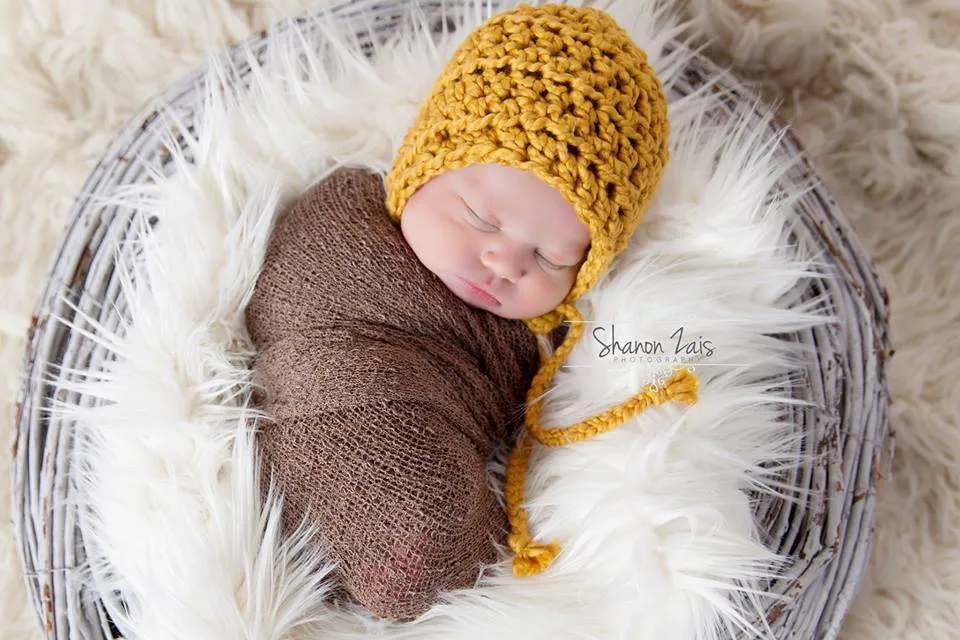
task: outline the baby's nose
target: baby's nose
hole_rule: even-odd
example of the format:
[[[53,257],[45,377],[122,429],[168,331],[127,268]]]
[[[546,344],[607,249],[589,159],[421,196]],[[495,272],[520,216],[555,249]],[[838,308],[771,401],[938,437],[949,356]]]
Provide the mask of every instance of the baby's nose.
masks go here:
[[[481,261],[485,266],[489,268],[499,277],[515,283],[521,277],[527,272],[520,258],[510,251],[499,251],[485,250],[481,255]]]

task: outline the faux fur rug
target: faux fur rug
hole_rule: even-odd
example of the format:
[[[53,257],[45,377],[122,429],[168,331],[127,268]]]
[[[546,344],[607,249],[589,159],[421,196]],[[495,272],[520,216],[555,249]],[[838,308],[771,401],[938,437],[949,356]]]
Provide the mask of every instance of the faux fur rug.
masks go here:
[[[675,15],[649,2],[620,0],[602,4],[644,50],[669,93],[672,156],[640,232],[580,305],[594,337],[664,341],[671,349],[703,344],[723,355],[698,361],[699,399],[691,408],[673,403],[648,409],[612,434],[560,449],[535,447],[526,484],[531,528],[537,538],[562,540],[563,551],[547,572],[533,579],[513,576],[507,550],[473,587],[446,594],[442,602],[411,624],[388,623],[324,601],[328,586],[319,582],[328,561],[316,547],[277,539],[278,503],[260,510],[251,442],[252,411],[245,405],[252,348],[242,320],[274,221],[294,199],[341,162],[382,171],[389,167],[424,97],[464,36],[491,14],[482,1],[462,12],[464,24],[435,43],[422,16],[410,10],[392,39],[368,60],[346,36],[348,25],[323,22],[312,37],[289,32],[272,33],[264,64],[251,73],[252,86],[236,95],[211,77],[192,131],[168,120],[165,125],[174,171],[116,193],[117,202],[158,222],[131,239],[128,252],[137,252],[132,283],[120,274],[131,318],[118,336],[88,320],[78,321],[119,356],[105,373],[65,385],[107,401],[101,408],[69,408],[78,425],[79,496],[90,516],[83,533],[97,548],[87,557],[98,593],[123,593],[123,605],[106,599],[109,614],[126,638],[204,640],[211,637],[388,639],[609,638],[716,640],[744,627],[750,637],[766,632],[763,612],[772,605],[759,578],[777,575],[780,560],[759,542],[747,489],[771,492],[777,467],[800,462],[799,435],[782,414],[793,394],[776,383],[805,365],[801,344],[769,337],[823,321],[817,299],[785,308],[795,286],[812,269],[810,246],[789,242],[793,205],[807,184],[781,178],[798,157],[770,151],[781,141],[747,99],[731,117],[712,119],[725,102],[721,92],[671,93],[694,54],[688,47],[664,48],[680,28]],[[544,421],[554,426],[575,423],[653,382],[665,365],[651,357],[629,367],[601,355],[600,345],[588,339],[576,345],[543,403]],[[784,197],[769,198],[775,184]]]
[[[960,549],[954,533],[960,523],[956,458],[960,448],[956,427],[960,398],[954,372],[960,349],[957,296],[960,291],[960,272],[953,259],[960,247],[960,228],[951,214],[959,204],[960,86],[951,73],[960,61],[960,15],[947,3],[824,3],[773,1],[750,5],[712,0],[690,4],[702,32],[714,38],[713,55],[762,80],[770,96],[784,98],[782,114],[793,123],[824,177],[877,259],[893,299],[893,321],[898,353],[891,371],[899,439],[894,477],[881,494],[878,534],[871,570],[843,634],[846,638],[952,638],[959,624],[957,602]],[[36,3],[5,7],[0,62],[6,84],[0,104],[0,243],[0,319],[3,386],[3,431],[9,431],[23,336],[49,253],[58,238],[64,215],[84,178],[126,115],[197,62],[206,48],[234,41],[281,16],[300,12],[306,3],[274,4],[270,10],[240,3],[86,3],[82,6]],[[38,637],[20,585],[13,543],[5,530],[0,553],[5,571],[0,609],[3,638]]]

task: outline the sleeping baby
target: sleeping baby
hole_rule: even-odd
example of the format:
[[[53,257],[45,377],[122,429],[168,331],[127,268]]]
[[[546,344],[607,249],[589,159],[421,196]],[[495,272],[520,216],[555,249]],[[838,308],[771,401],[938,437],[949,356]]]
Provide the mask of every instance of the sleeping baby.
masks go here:
[[[627,244],[655,190],[668,156],[666,100],[645,55],[605,12],[563,5],[520,6],[490,19],[466,37],[422,105],[386,177],[361,168],[340,168],[307,192],[277,221],[247,313],[248,330],[257,348],[254,401],[268,416],[256,434],[265,467],[284,495],[284,520],[288,530],[307,517],[335,568],[340,597],[351,598],[379,616],[408,620],[426,611],[444,591],[474,586],[483,568],[496,562],[504,542],[512,551],[514,573],[528,576],[543,570],[560,550],[556,541],[535,542],[522,507],[524,475],[533,440],[556,447],[607,431],[647,405],[668,400],[694,401],[697,381],[688,374],[675,376],[659,395],[648,391],[574,426],[545,428],[539,423],[539,399],[583,331],[575,301],[596,282]],[[510,447],[502,507],[488,479],[487,463],[500,443]]]

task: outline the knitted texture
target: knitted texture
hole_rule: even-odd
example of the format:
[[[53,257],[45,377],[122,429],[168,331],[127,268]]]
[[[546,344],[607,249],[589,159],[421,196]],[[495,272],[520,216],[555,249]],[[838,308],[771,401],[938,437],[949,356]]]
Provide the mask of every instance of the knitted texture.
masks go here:
[[[541,350],[541,365],[526,395],[525,431],[508,460],[505,495],[512,532],[508,542],[516,554],[513,567],[516,575],[532,575],[545,569],[560,550],[559,543],[534,544],[522,506],[525,476],[533,438],[545,445],[558,446],[540,422],[539,401],[582,333],[582,319],[574,302],[594,285],[628,243],[657,187],[669,155],[666,96],[644,53],[607,13],[592,7],[522,4],[487,21],[465,37],[427,96],[403,140],[387,178],[387,206],[393,221],[399,222],[408,199],[433,176],[472,164],[494,163],[530,171],[560,192],[573,206],[580,221],[589,229],[591,245],[569,292],[555,309],[524,322],[533,333],[547,333],[564,321],[571,325],[562,345],[549,357]],[[608,431],[645,408],[670,399],[693,403],[697,396],[697,379],[688,371],[680,371],[667,390],[644,387],[637,395],[593,418],[563,429],[562,443],[578,442]]]
[[[357,169],[341,169],[307,192],[279,220],[271,236],[260,275],[246,312],[247,327],[258,352],[254,365],[254,403],[269,414],[256,435],[265,473],[272,473],[284,495],[283,518],[287,534],[306,516],[317,528],[335,568],[342,596],[351,596],[379,616],[403,619],[419,615],[435,602],[438,590],[473,587],[483,565],[498,561],[495,543],[506,543],[506,514],[487,484],[486,463],[498,440],[511,444],[522,416],[524,394],[537,367],[537,341],[521,321],[504,319],[464,303],[421,263],[385,212],[382,176]]]
[[[521,5],[484,23],[462,41],[422,105],[397,154],[386,181],[391,218],[399,222],[405,204],[419,187],[443,172],[477,163],[496,163],[531,171],[564,195],[590,233],[592,245],[564,302],[571,303],[592,287],[616,255],[625,248],[657,186],[668,157],[667,103],[659,82],[644,53],[609,15],[597,9],[558,5]],[[564,319],[556,310],[527,321],[532,330],[544,334]]]

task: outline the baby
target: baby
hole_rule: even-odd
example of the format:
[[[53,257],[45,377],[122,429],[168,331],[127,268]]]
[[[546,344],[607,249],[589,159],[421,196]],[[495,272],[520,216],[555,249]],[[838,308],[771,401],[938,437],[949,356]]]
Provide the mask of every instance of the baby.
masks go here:
[[[578,218],[572,205],[555,189],[531,172],[496,164],[475,164],[446,172],[428,182],[416,192],[406,205],[401,220],[402,234],[420,261],[464,302],[508,319],[530,319],[552,311],[569,293],[590,244],[589,230]]]
[[[257,434],[263,455],[285,495],[284,518],[309,515],[318,527],[345,593],[380,616],[407,619],[427,611],[441,591],[473,586],[483,565],[493,563],[509,523],[514,573],[527,576],[542,570],[559,551],[557,543],[534,543],[522,508],[523,480],[532,439],[555,447],[609,430],[646,405],[671,399],[693,400],[696,381],[680,375],[660,393],[646,392],[570,428],[542,428],[537,401],[584,330],[574,302],[589,289],[627,244],[655,190],[668,157],[666,99],[645,55],[607,13],[593,8],[521,5],[486,22],[465,38],[422,105],[385,179],[360,169],[340,169],[303,196],[277,223],[247,314],[247,324],[257,349],[255,402],[275,419]],[[506,514],[487,485],[486,463],[499,441],[514,445],[507,465]],[[559,341],[552,355],[537,348],[537,334]]]

